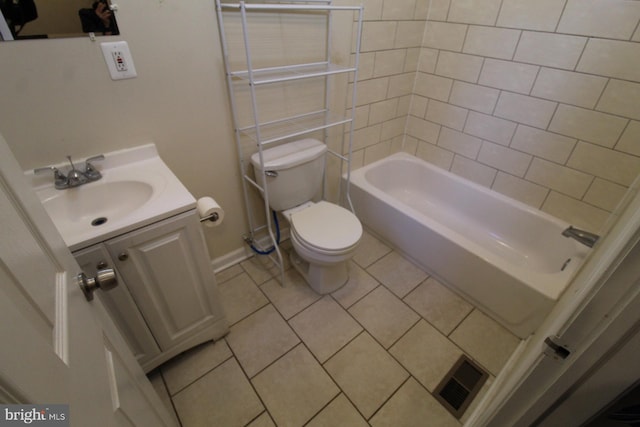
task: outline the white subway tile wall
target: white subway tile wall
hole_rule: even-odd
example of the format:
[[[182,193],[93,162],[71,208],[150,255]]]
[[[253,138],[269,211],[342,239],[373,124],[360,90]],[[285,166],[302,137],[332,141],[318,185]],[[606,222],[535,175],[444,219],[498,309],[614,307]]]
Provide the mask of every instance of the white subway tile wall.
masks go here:
[[[478,85],[465,83],[460,81],[455,81],[453,85],[449,100],[449,103],[476,111],[490,114],[494,109],[498,99],[499,94],[499,90],[494,89]]]
[[[466,53],[508,60],[512,58],[518,43],[522,31],[485,26],[470,26],[468,30],[466,40],[462,51]]]
[[[534,1],[528,0],[504,0],[497,20],[497,26],[504,27],[545,31],[554,31],[557,25],[567,0],[538,0]],[[451,1],[455,4],[456,0]]]
[[[471,111],[466,122],[464,131],[472,135],[504,145],[508,145],[512,138],[516,129],[516,124],[512,122],[494,117],[490,115],[482,114]]]
[[[640,170],[640,1],[601,0],[364,0],[365,14],[356,119],[356,158],[366,164],[401,149],[451,171],[579,226],[598,232]]]
[[[482,67],[483,59],[482,57],[456,53],[443,51],[439,55],[435,73],[439,75],[469,82],[476,83]]]
[[[640,10],[632,1],[620,0],[603,1],[599,0],[568,0],[558,27],[559,32],[565,33],[624,40],[629,40],[633,34],[640,18]]]

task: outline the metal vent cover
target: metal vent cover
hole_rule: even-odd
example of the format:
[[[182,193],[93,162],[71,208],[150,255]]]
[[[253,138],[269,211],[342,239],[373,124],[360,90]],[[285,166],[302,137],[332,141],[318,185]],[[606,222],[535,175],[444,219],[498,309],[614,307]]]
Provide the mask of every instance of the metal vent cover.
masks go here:
[[[490,375],[472,361],[466,355],[462,355],[435,389],[434,396],[448,411],[458,419],[462,416],[489,376]]]

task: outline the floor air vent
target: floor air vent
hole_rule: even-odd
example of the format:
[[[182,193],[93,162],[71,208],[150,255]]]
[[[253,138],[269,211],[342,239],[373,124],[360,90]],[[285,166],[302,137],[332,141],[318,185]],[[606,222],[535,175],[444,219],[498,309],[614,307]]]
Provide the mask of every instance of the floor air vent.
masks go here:
[[[436,388],[434,394],[435,398],[450,412],[457,418],[461,417],[488,377],[488,373],[485,372],[467,357],[463,354]]]

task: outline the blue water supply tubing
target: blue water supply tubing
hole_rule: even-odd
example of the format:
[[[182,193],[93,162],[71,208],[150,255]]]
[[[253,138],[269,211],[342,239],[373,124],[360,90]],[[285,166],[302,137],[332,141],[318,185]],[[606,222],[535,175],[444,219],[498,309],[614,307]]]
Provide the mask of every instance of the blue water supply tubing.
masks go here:
[[[279,222],[277,216],[277,212],[274,210],[272,210],[272,214],[273,218],[276,228],[276,244],[274,245],[270,248],[264,251],[257,248],[252,244],[250,244],[251,249],[258,254],[263,255],[267,255],[272,253],[275,249],[276,245],[279,245],[280,241],[280,235]]]

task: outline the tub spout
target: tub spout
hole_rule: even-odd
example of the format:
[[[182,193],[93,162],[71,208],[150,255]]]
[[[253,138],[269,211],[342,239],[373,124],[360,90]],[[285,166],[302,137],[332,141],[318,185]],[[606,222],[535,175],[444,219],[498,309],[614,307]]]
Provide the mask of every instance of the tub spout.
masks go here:
[[[562,232],[563,236],[572,238],[585,245],[592,248],[599,238],[599,236],[593,233],[583,230],[572,227],[574,226],[570,226]]]

